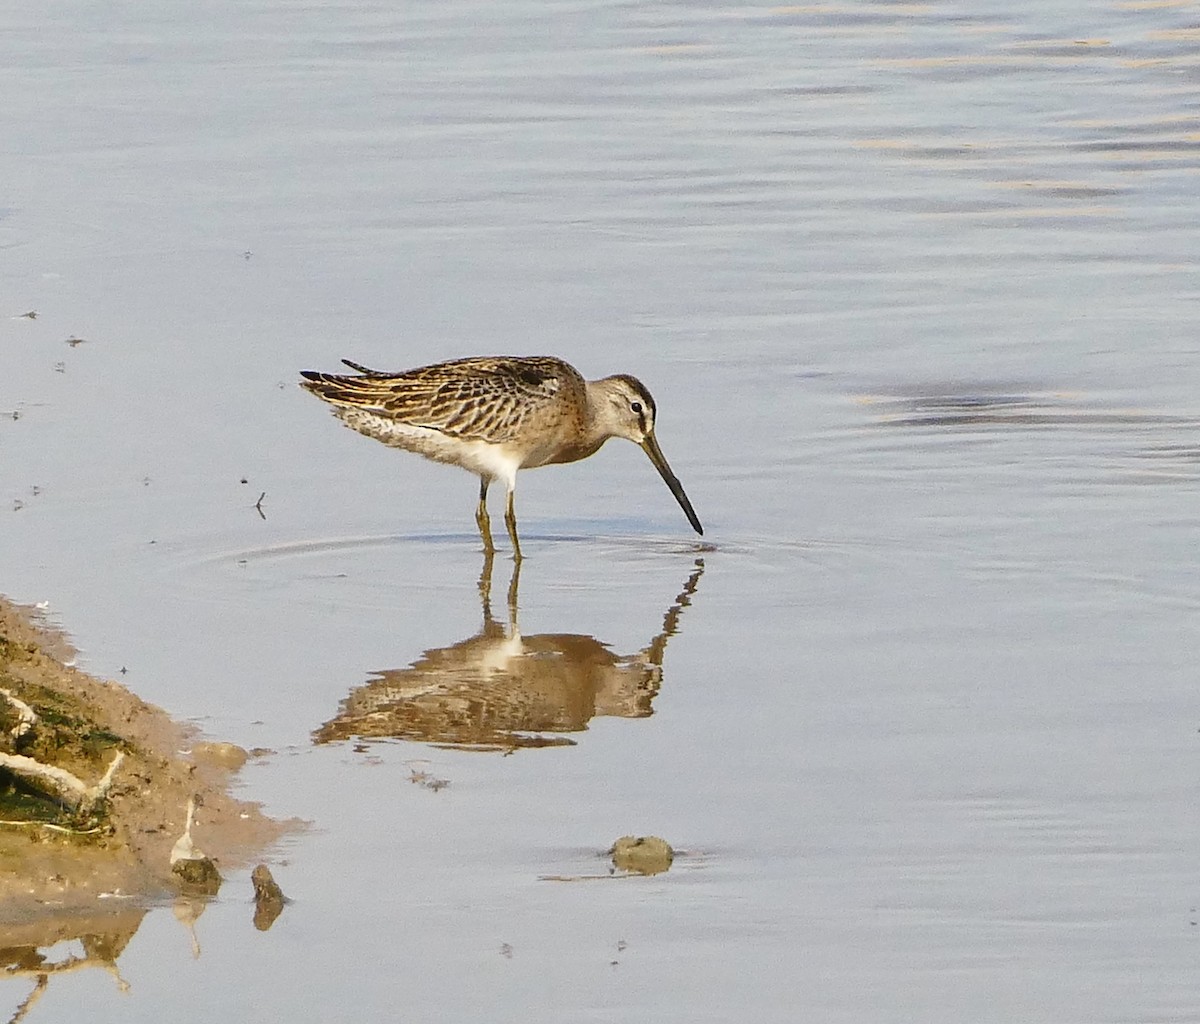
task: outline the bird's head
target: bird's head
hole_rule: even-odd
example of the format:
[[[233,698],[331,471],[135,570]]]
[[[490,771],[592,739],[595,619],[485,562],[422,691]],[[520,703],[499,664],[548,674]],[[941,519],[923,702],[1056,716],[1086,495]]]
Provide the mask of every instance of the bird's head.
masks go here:
[[[670,468],[655,438],[655,425],[656,407],[653,397],[640,381],[630,375],[620,374],[598,381],[591,396],[599,422],[607,436],[627,438],[643,449],[680,505],[693,528],[702,535],[703,529],[681,484]]]
[[[632,376],[622,374],[600,380],[601,407],[598,411],[609,436],[622,437],[642,446],[646,437],[653,437],[656,409],[654,399],[642,383]]]

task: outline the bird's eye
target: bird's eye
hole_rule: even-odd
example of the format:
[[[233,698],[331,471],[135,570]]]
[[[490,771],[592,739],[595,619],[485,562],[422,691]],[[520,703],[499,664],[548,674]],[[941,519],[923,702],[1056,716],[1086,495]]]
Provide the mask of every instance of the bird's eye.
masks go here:
[[[640,402],[635,401],[631,403],[630,407],[632,412],[640,414],[644,410]]]

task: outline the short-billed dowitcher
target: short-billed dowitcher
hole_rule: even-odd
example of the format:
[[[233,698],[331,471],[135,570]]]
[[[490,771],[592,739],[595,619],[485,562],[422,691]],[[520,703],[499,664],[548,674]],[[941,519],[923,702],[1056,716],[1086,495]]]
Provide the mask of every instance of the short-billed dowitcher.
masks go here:
[[[627,438],[644,449],[698,534],[704,531],[677,477],[673,474],[655,438],[655,400],[636,378],[622,374],[588,382],[571,365],[554,357],[475,357],[444,362],[395,374],[373,370],[344,359],[355,375],[302,371],[303,387],[334,406],[334,413],[347,425],[386,444],[467,469],[481,477],[476,519],[487,552],[494,551],[486,502],[489,483],[503,481],[507,491],[505,521],[516,560],[521,558],[513,501],[517,471],[590,457],[611,437]]]

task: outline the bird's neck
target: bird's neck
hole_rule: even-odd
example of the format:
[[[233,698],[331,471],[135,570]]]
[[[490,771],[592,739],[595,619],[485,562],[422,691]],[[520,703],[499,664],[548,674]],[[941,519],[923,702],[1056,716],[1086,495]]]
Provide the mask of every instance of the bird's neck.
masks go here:
[[[619,436],[619,427],[615,420],[614,407],[611,399],[612,389],[609,378],[595,381],[587,381],[586,386],[587,415],[583,426],[581,443],[588,448],[587,454],[593,453],[610,437]]]
[[[583,440],[560,447],[546,464],[557,464],[574,462],[587,458],[600,448],[608,438],[607,434],[592,440]]]

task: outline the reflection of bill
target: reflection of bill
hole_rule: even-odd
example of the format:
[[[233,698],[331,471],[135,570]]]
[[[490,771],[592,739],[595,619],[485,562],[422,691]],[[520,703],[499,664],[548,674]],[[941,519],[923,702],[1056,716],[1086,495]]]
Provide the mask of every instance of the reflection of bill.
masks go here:
[[[314,732],[314,742],[323,743],[352,738],[400,738],[473,749],[508,751],[524,747],[573,744],[563,733],[582,731],[593,716],[647,717],[662,680],[662,661],[667,640],[677,632],[680,614],[690,603],[705,565],[698,558],[682,589],[665,614],[660,632],[641,650],[631,655],[618,655],[592,636],[571,634],[522,636],[517,625],[517,569],[509,589],[509,623],[507,628],[493,619],[489,600],[491,565],[488,559],[480,585],[484,624],[477,635],[449,647],[429,651],[408,668],[379,671],[368,682],[350,691],[336,717]]]

